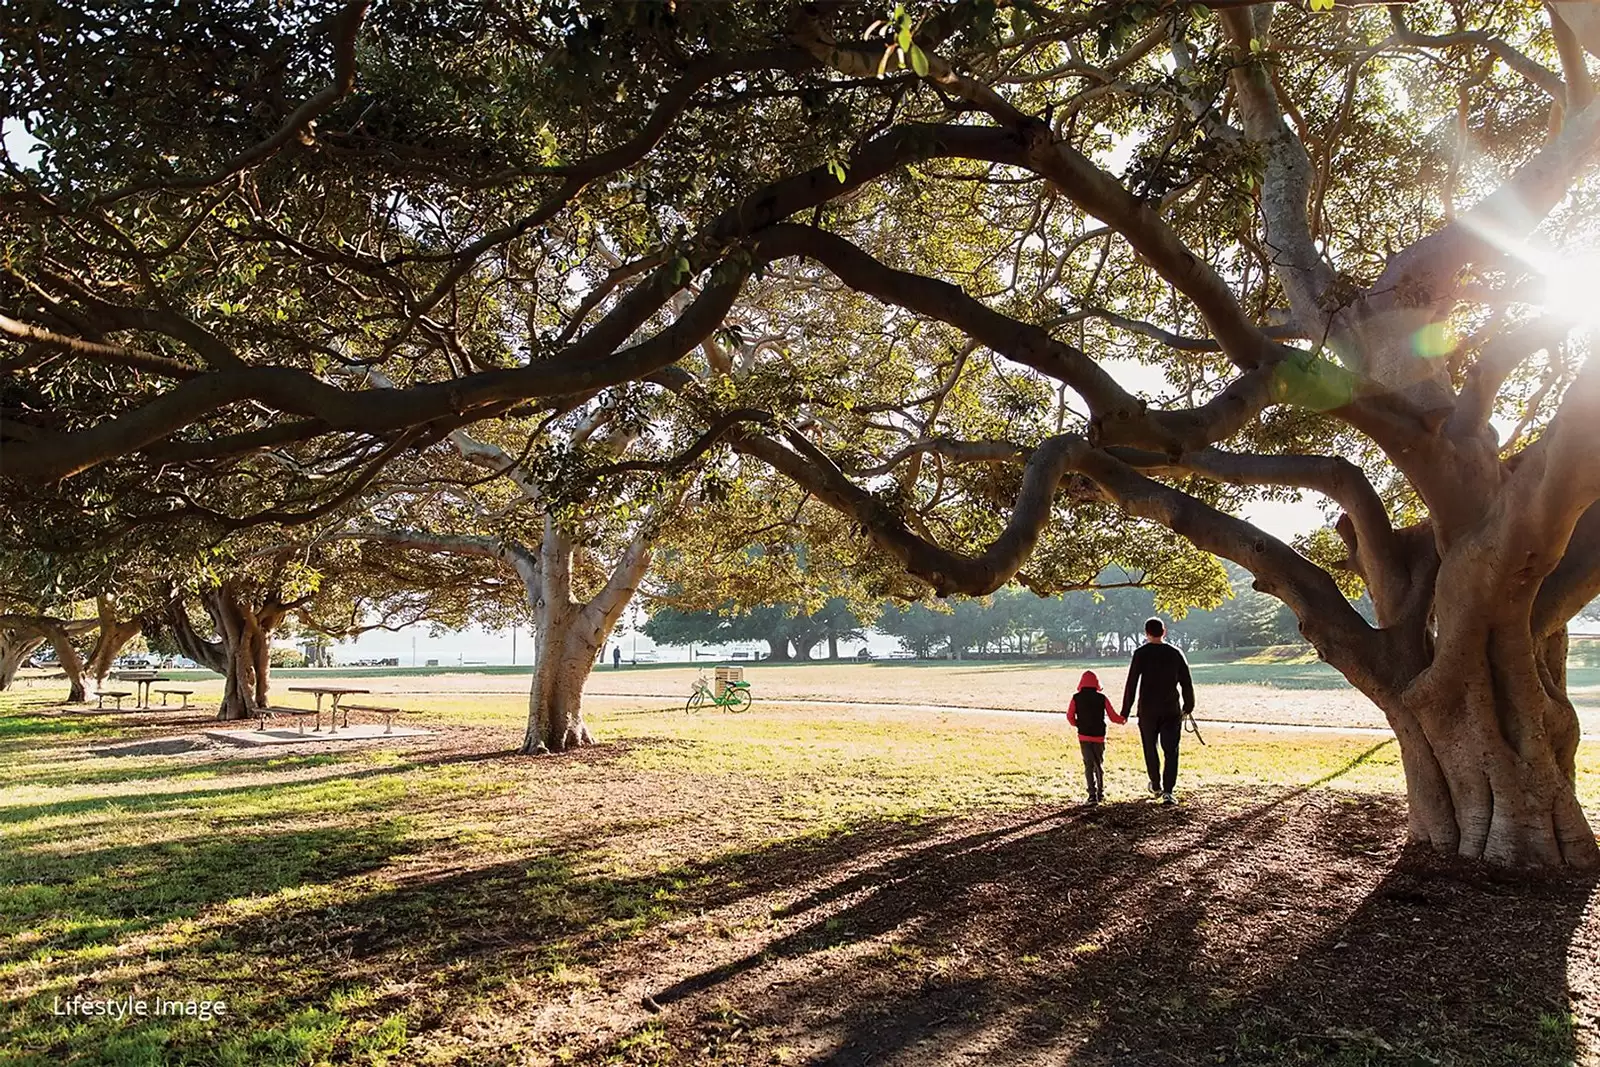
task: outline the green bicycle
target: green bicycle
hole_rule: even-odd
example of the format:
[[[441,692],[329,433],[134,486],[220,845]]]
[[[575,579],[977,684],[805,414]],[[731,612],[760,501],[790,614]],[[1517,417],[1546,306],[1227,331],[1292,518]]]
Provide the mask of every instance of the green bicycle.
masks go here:
[[[703,672],[696,682],[686,704],[686,712],[694,713],[704,706],[713,705],[735,713],[743,712],[751,706],[752,699],[749,683],[744,681],[730,681],[725,683],[724,691],[721,697],[715,696]]]

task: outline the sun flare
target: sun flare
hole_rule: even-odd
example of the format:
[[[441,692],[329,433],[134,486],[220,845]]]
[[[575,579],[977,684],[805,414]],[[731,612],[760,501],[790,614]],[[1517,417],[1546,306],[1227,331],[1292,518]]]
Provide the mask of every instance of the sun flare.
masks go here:
[[[1576,324],[1590,326],[1600,325],[1600,252],[1587,251],[1552,259],[1545,267],[1545,294],[1542,302],[1548,311],[1571,320]]]

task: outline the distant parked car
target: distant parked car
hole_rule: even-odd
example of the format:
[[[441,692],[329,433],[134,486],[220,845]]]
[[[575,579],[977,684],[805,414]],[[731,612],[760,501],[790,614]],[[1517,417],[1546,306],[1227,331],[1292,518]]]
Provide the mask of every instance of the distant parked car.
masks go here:
[[[864,647],[858,651],[855,658],[860,661],[870,661],[875,658],[868,648]]]
[[[154,669],[157,665],[153,658],[141,655],[123,656],[114,662],[114,667],[125,670],[147,670]]]

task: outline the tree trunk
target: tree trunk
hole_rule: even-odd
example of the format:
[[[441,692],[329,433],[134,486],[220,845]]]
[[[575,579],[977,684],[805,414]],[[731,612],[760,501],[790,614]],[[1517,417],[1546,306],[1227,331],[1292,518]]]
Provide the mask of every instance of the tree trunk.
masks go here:
[[[103,691],[106,680],[119,653],[142,629],[137,620],[119,621],[114,608],[103,596],[99,602],[100,628],[87,660],[87,673],[95,692]]]
[[[1506,866],[1566,867],[1587,870],[1600,868],[1600,849],[1575,793],[1575,757],[1581,729],[1565,688],[1566,636],[1560,635],[1537,648],[1525,629],[1490,630],[1489,639],[1477,647],[1440,647],[1429,669],[1384,709],[1399,740],[1408,789],[1410,836],[1437,849]]]
[[[597,642],[589,640],[582,623],[581,614],[574,605],[556,605],[561,610],[546,610],[536,631],[535,644],[535,664],[530,694],[529,717],[523,750],[529,753],[561,752],[594,742],[582,715],[582,691],[596,661]]]
[[[202,655],[195,655],[185,642],[188,654],[224,675],[223,698],[217,716],[220,721],[237,721],[255,717],[265,702],[266,682],[260,668],[265,652],[265,637],[254,615],[242,602],[236,591],[226,584],[202,593],[201,600],[221,641],[215,642],[196,640],[204,649]],[[183,616],[183,625],[187,628],[187,617]]]
[[[38,649],[44,645],[46,639],[38,634],[29,635],[10,630],[0,631],[0,692],[9,689],[20,666]]]
[[[87,699],[82,658],[72,644],[69,636],[61,626],[52,624],[44,627],[43,631],[57,653],[59,663],[69,683],[69,693],[66,703],[83,703]]]
[[[839,659],[838,642],[838,634],[830,629],[827,636],[828,646],[828,659],[835,660]]]
[[[797,661],[811,661],[813,657],[813,649],[819,642],[819,633],[814,630],[804,630],[792,634],[790,638],[796,653],[795,657]]]
[[[790,655],[788,637],[774,633],[765,639],[769,646],[768,660],[774,662],[789,662],[794,658]]]
[[[222,722],[255,718],[260,708],[269,704],[270,632],[286,614],[286,609],[273,598],[259,612],[246,602],[240,591],[229,583],[202,592],[200,599],[218,635],[218,640],[206,639],[196,632],[180,599],[169,603],[165,616],[175,642],[184,655],[224,676],[223,699],[217,716]]]

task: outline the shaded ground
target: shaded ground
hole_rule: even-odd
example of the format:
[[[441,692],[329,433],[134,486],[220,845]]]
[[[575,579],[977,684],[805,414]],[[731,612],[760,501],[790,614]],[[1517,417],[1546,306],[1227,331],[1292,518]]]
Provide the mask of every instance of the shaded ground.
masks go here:
[[[569,757],[516,756],[517,723],[452,711],[427,743],[343,747],[315,741],[272,753],[193,745],[196,725],[166,716],[84,716],[6,697],[0,718],[0,1061],[30,1064],[575,1063],[1087,1064],[1551,1065],[1600,1063],[1600,899],[1592,882],[1519,885],[1400,852],[1404,814],[1392,741],[1235,735],[1185,752],[1185,803],[1173,811],[1139,800],[1135,745],[1112,742],[1106,807],[1078,807],[1078,758],[1051,719],[996,728],[961,717],[767,709],[739,717],[637,709],[596,718],[604,744]],[[227,1021],[60,1019],[51,1004],[73,995],[227,999]],[[1591,744],[1580,757],[1591,776],[1600,756]]]

